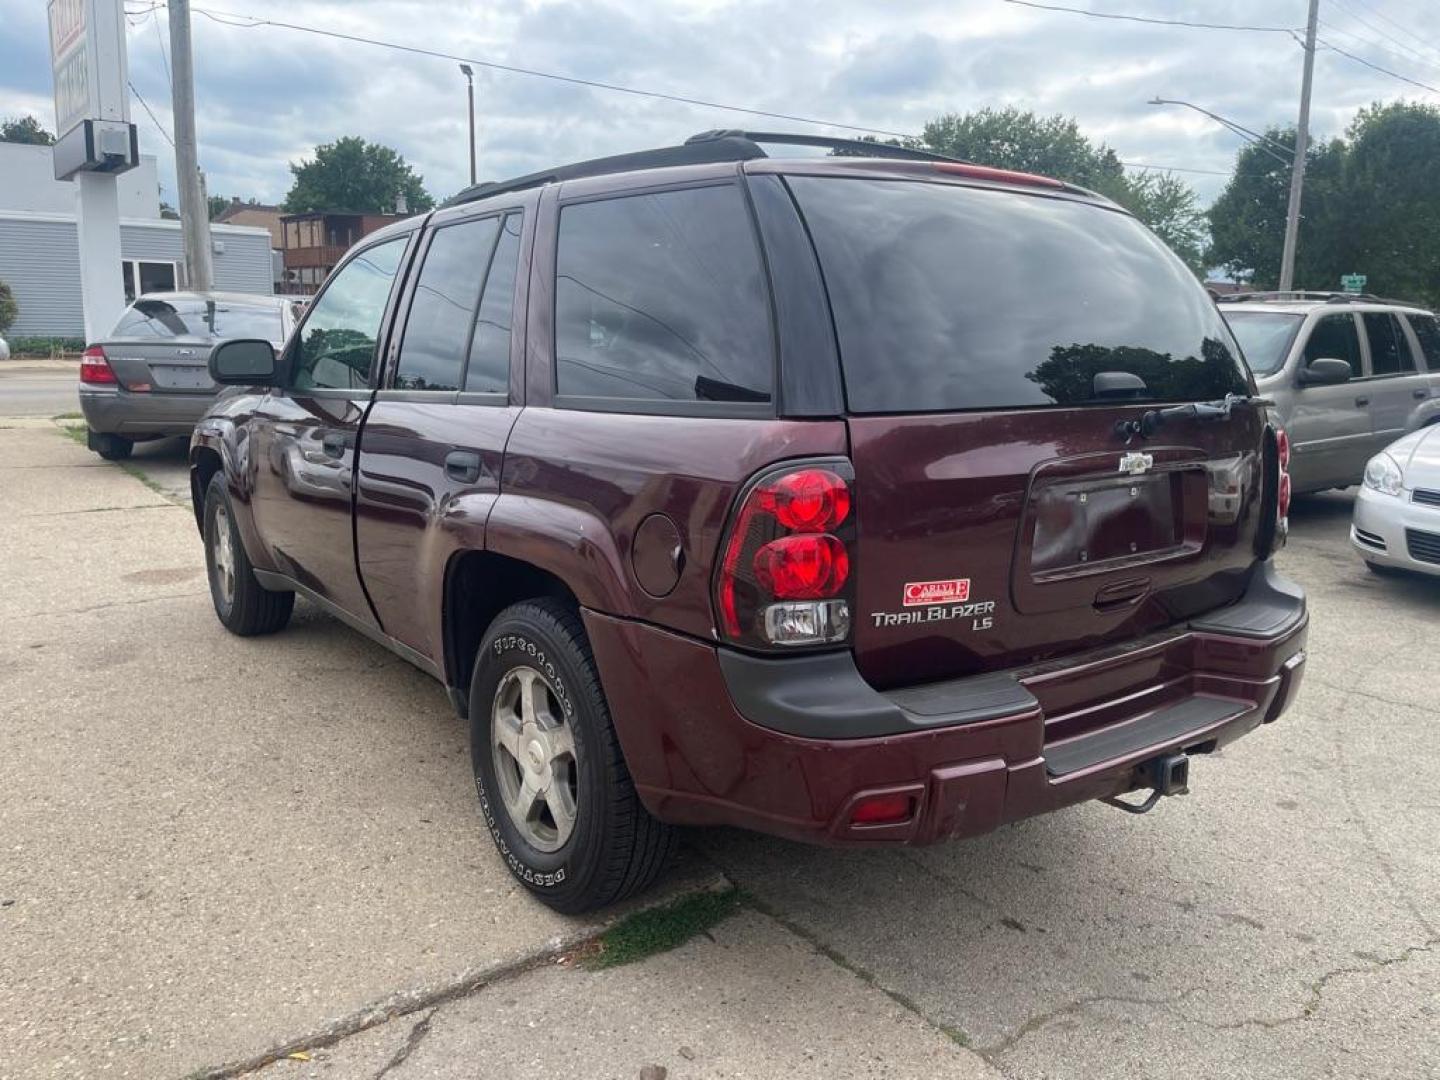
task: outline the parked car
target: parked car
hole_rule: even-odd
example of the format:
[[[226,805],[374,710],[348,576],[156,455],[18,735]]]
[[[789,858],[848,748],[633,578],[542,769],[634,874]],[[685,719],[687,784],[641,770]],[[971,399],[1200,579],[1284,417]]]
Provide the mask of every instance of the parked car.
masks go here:
[[[1291,480],[1296,493],[1351,486],[1362,481],[1367,461],[1402,435],[1440,420],[1440,324],[1434,314],[1419,307],[1360,295],[1315,293],[1250,293],[1219,297],[1220,308],[1245,353],[1260,393],[1276,401],[1276,412],[1292,443]]]
[[[1109,200],[1060,182],[872,144],[729,133],[469,189],[440,209],[368,235],[333,272],[278,359],[268,341],[224,342],[210,356],[215,381],[246,388],[219,397],[192,438],[192,490],[218,619],[237,635],[279,631],[299,594],[440,680],[469,729],[481,815],[509,871],[555,909],[580,912],[633,893],[660,873],[677,825],[732,824],[824,845],[923,845],[1087,800],[1184,791],[1188,762],[1278,717],[1294,698],[1305,662],[1306,600],[1269,559],[1286,535],[1287,454],[1218,311],[1190,272],[1150,233]],[[820,143],[832,156],[768,157],[774,143]]]
[[[1372,571],[1382,573],[1399,569],[1440,576],[1440,426],[1431,426],[1399,439],[1368,462],[1361,488],[1355,502],[1351,535],[1352,544]]]
[[[167,436],[188,435],[219,389],[208,375],[207,362],[211,346],[225,338],[257,338],[269,341],[277,350],[281,349],[301,309],[285,297],[218,292],[145,293],[128,306],[109,335],[86,346],[80,366],[79,400],[87,425],[87,446],[109,461],[128,458],[135,442]]]

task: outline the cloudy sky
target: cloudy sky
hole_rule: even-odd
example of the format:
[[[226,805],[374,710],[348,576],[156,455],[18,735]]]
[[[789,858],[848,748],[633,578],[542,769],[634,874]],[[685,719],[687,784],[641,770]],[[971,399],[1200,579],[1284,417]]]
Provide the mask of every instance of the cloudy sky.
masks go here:
[[[1294,122],[1303,50],[1286,34],[1161,26],[1045,11],[1000,0],[504,0],[473,4],[387,0],[196,0],[194,26],[200,154],[211,192],[279,202],[290,186],[289,162],[305,158],[315,144],[353,133],[397,148],[441,198],[468,180],[464,83],[455,61],[256,23],[268,19],[495,63],[888,132],[916,132],[939,113],[1005,105],[1075,115],[1085,133],[1114,147],[1124,161],[1176,168],[1208,202],[1221,188],[1239,142],[1233,134],[1189,110],[1146,105],[1153,96],[1187,99],[1254,128]],[[513,175],[562,161],[671,143],[699,130],[722,127],[850,132],[590,88],[494,69],[476,68],[481,179]],[[1334,47],[1318,53],[1312,129],[1319,136],[1339,135],[1360,106],[1405,97],[1440,104],[1440,95],[1368,68],[1336,48],[1429,86],[1440,87],[1440,23],[1437,0],[1322,0],[1320,37]],[[130,79],[157,119],[131,98],[143,152],[157,155],[166,195],[173,202],[173,157],[161,129],[171,127],[166,10],[147,0],[127,0]],[[43,0],[0,0],[0,116],[31,112],[53,126]],[[1054,0],[1063,6],[1140,16],[1286,28],[1303,26],[1307,0]]]

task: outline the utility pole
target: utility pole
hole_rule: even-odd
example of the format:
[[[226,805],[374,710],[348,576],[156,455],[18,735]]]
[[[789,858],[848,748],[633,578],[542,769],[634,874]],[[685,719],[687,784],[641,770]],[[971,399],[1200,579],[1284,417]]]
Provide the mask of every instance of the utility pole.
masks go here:
[[[1310,0],[1306,34],[1299,118],[1297,130],[1279,284],[1280,291],[1290,291],[1293,286],[1294,270],[1306,159],[1308,148],[1308,131],[1316,40],[1319,0]]]
[[[193,65],[189,0],[169,0],[168,11],[171,50],[172,96],[177,179],[186,269],[186,286],[192,290],[209,290],[213,288],[213,274],[208,207],[199,170],[195,123]]]
[[[467,79],[468,114],[469,120],[469,147],[470,183],[473,187],[477,182],[474,98],[473,83],[473,68],[468,64],[461,63],[460,69]]]

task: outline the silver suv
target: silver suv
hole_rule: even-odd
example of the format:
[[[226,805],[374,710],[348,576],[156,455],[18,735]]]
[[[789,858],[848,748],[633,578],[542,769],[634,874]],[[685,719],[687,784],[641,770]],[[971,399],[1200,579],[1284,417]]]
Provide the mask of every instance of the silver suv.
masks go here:
[[[1405,434],[1440,420],[1440,323],[1435,314],[1419,307],[1366,295],[1292,292],[1288,293],[1244,293],[1220,298],[1221,310],[1242,347],[1262,395],[1274,400],[1292,446],[1291,476],[1296,493],[1359,484],[1369,458]]]

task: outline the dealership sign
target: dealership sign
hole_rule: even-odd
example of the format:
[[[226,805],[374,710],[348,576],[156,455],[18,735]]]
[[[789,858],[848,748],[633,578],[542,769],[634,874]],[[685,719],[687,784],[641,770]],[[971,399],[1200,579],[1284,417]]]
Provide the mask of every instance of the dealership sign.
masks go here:
[[[122,0],[49,0],[48,8],[57,136],[62,137],[86,120],[129,123],[126,89],[124,22]]]

